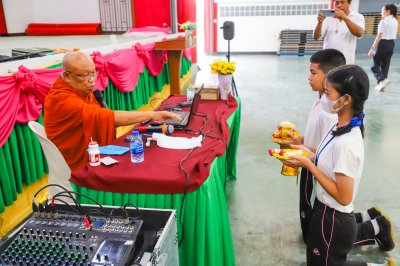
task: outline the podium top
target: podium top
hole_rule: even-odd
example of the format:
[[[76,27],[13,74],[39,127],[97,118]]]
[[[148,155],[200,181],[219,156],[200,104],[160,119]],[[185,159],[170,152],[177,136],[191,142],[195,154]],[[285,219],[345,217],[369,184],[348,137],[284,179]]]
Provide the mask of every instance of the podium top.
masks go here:
[[[183,37],[179,37],[175,39],[172,39],[160,41],[155,43],[155,50],[185,50],[196,46],[196,36],[194,36],[188,35],[190,36]]]

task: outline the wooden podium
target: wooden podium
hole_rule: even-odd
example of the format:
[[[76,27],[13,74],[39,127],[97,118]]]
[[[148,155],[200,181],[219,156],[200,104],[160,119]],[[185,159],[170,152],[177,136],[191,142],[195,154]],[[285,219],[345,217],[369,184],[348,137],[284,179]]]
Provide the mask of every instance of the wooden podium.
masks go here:
[[[191,48],[196,46],[196,37],[190,35],[188,36],[179,37],[175,39],[171,39],[158,42],[155,43],[155,50],[167,50],[168,56],[169,71],[170,81],[171,94],[180,94],[181,90],[180,81],[181,57],[182,59],[183,50]]]

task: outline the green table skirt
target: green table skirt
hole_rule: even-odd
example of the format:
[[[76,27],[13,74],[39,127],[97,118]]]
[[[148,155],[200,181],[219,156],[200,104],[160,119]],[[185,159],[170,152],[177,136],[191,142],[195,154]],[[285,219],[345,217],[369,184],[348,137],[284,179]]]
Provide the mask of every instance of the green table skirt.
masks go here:
[[[180,210],[183,194],[137,194],[108,192],[100,191],[78,186],[72,184],[74,190],[78,192],[83,193],[97,200],[102,204],[107,205],[121,206],[128,202],[134,203],[140,207],[148,208],[175,209],[177,212],[178,222],[178,235],[180,240],[183,234],[182,244],[179,249],[180,259],[180,265],[187,266],[195,265],[200,266],[220,266],[235,265],[235,259],[232,239],[225,196],[225,183],[227,178],[236,179],[236,156],[240,125],[240,117],[241,113],[240,102],[238,98],[239,103],[239,107],[230,117],[227,121],[230,128],[231,137],[229,143],[228,148],[224,155],[215,159],[212,164],[210,170],[210,175],[200,187],[193,192],[187,194],[184,203],[183,212],[181,215]],[[90,204],[94,203],[84,198],[78,198],[81,203]],[[180,218],[183,223],[183,228],[181,227]]]
[[[29,185],[34,182],[43,177],[48,170],[46,161],[39,142],[34,134],[29,128],[27,124],[15,124],[14,128],[7,141],[0,149],[0,213],[4,212],[6,206],[10,206],[17,199],[17,195],[22,193],[22,184]],[[128,93],[123,93],[118,90],[111,81],[105,91],[105,100],[111,109],[120,110],[134,110],[148,103],[151,96],[156,92],[160,92],[163,86],[169,83],[169,77],[168,64],[165,64],[162,73],[158,76],[151,76],[145,68],[144,73],[140,74],[136,89]],[[181,68],[181,76],[188,73],[192,65],[191,61],[187,60],[183,56]],[[57,64],[47,67],[52,68],[60,67],[62,64]],[[42,123],[42,118],[38,118],[38,122]]]

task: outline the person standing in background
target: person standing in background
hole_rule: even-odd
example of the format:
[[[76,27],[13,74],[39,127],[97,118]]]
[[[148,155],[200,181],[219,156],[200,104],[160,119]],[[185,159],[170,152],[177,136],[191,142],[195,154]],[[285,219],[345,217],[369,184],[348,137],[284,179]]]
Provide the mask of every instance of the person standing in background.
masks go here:
[[[378,26],[378,33],[372,46],[368,54],[373,60],[371,69],[378,83],[378,84],[374,89],[381,92],[391,82],[387,78],[389,70],[391,58],[393,54],[395,44],[395,40],[397,36],[398,27],[397,14],[397,9],[396,5],[392,4],[388,4],[384,6],[383,5],[381,14],[383,19],[380,22]]]
[[[318,19],[318,23],[314,31],[314,39],[317,40],[324,38],[323,49],[327,49],[329,48],[336,49],[343,53],[348,64],[354,64],[355,60],[355,54],[357,38],[361,38],[363,36],[365,27],[365,19],[362,15],[350,9],[351,0],[335,0],[335,13],[333,17],[324,17],[321,11],[319,11],[317,19]]]

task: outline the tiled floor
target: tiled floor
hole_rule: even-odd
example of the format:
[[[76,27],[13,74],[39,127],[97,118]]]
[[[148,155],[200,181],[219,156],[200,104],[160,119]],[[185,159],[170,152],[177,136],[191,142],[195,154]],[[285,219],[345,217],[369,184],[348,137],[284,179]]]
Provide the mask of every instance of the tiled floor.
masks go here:
[[[238,179],[227,183],[227,198],[235,248],[237,265],[305,265],[305,247],[301,242],[298,212],[298,187],[295,177],[288,177],[280,175],[281,162],[268,156],[267,150],[277,146],[269,139],[277,124],[283,120],[289,120],[297,124],[300,132],[304,132],[307,115],[316,96],[308,86],[308,57],[281,57],[274,55],[232,55],[232,59],[238,62],[235,79],[242,102],[242,113],[241,130],[237,162]],[[365,160],[364,173],[355,204],[359,211],[375,205],[380,206],[384,213],[391,217],[396,237],[400,239],[400,167],[399,160],[400,142],[399,138],[400,126],[400,56],[394,56],[389,76],[392,82],[384,93],[376,93],[373,89],[375,83],[369,69],[370,60],[364,55],[357,55],[357,61],[370,75],[371,84],[370,95],[366,105],[366,115]],[[83,49],[111,44],[110,35],[97,36],[25,37],[0,37],[0,54],[6,54],[11,48],[26,47],[79,48]],[[399,247],[388,253],[380,252],[377,246],[354,249],[350,257],[354,259],[364,259],[374,262],[382,262],[391,255],[400,261]],[[199,74],[202,80],[209,79],[208,68],[214,56],[199,56],[202,70]],[[117,42],[126,41],[123,37],[117,36]]]

